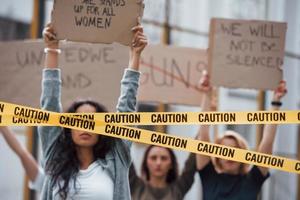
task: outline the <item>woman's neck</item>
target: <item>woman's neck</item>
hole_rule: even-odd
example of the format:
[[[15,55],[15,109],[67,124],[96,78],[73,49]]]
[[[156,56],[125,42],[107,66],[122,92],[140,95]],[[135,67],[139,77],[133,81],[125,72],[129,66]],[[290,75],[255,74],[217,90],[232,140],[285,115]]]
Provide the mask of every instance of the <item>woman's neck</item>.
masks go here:
[[[87,169],[92,162],[94,162],[94,159],[93,148],[85,147],[77,147],[76,149],[78,158],[80,162],[80,169],[82,170]]]
[[[158,188],[163,188],[167,186],[166,177],[150,177],[150,178],[149,182],[150,186]]]

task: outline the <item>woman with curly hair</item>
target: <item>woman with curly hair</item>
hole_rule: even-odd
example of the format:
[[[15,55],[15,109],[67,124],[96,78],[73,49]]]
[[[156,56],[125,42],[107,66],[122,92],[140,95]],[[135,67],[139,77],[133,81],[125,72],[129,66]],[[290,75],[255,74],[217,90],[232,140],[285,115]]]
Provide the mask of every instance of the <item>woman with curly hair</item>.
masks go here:
[[[92,133],[89,132],[57,127],[39,127],[38,131],[41,138],[45,171],[46,175],[43,187],[42,195],[42,199],[49,200],[63,199],[114,200],[125,200],[130,199],[130,194],[128,176],[128,172],[131,161],[130,152],[131,142],[119,139],[115,139]],[[60,69],[57,68],[58,64],[59,45],[54,32],[53,28],[50,23],[43,31],[46,47],[46,51],[45,68],[43,72],[42,85],[41,105],[43,109],[57,112],[61,112],[61,80]],[[132,29],[134,35],[130,52],[129,67],[125,70],[123,78],[121,82],[121,93],[117,107],[118,112],[131,112],[135,111],[136,101],[136,96],[139,83],[139,64],[141,52],[147,44],[147,39],[141,26],[137,26]],[[107,112],[104,106],[92,101],[87,100],[73,103],[67,112],[76,113],[84,113]]]

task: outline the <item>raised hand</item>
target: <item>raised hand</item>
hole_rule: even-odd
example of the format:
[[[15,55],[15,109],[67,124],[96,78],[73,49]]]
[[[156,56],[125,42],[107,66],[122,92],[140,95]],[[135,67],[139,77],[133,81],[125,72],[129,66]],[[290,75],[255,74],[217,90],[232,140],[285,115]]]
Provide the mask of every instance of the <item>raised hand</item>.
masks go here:
[[[134,35],[131,46],[131,52],[134,54],[141,54],[141,53],[148,43],[147,37],[144,34],[143,27],[140,25],[138,25],[134,27],[133,26],[132,30],[134,34]]]
[[[278,86],[274,91],[273,96],[273,101],[279,101],[286,95],[287,91],[286,85],[286,81],[282,80],[282,82],[281,80]]]
[[[199,81],[199,86],[198,86],[200,90],[201,91],[207,93],[212,91],[212,88],[210,84],[210,78],[207,71],[205,70],[203,70],[202,73],[202,75]]]
[[[130,49],[130,55],[129,64],[129,68],[139,71],[140,61],[140,57],[142,52],[148,43],[147,37],[144,34],[143,27],[142,27],[139,22],[138,25],[132,28],[133,34],[134,34],[132,42]]]
[[[56,33],[55,32],[52,24],[50,23],[48,23],[44,29],[43,31],[43,35],[44,41],[46,45],[46,47],[54,49],[57,49],[58,48],[59,42],[56,37]]]

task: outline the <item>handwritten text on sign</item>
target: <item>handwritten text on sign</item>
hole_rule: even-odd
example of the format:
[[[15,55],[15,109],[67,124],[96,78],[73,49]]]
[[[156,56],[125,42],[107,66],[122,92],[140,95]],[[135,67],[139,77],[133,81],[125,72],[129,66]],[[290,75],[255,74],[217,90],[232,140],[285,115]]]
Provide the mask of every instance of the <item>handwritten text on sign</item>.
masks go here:
[[[199,106],[199,102],[201,98],[201,92],[199,91],[198,84],[200,78],[203,70],[207,68],[207,55],[206,50],[200,49],[178,47],[155,45],[153,45],[146,48],[143,53],[141,64],[142,77],[140,82],[139,97],[139,101],[147,101],[169,103],[191,105]]]
[[[124,69],[128,62],[128,49],[122,45],[114,44],[113,45],[77,43],[62,43],[60,46],[62,50],[62,54],[60,55],[59,66],[61,66],[62,90],[62,101],[64,106],[67,107],[75,100],[80,98],[83,99],[89,98],[102,103],[111,111],[115,111],[115,108],[120,91],[120,81],[122,77]],[[17,41],[15,42],[6,42],[0,43],[0,58],[1,64],[5,67],[0,67],[0,100],[5,101],[38,107],[41,90],[41,80],[45,54],[43,50],[45,45],[40,41],[29,41],[21,42]],[[109,85],[109,92],[107,92],[107,85]]]
[[[230,20],[228,19],[213,19],[211,23],[210,42],[210,62],[212,81],[214,85],[230,87],[265,89],[275,89],[282,77],[282,72],[281,68],[283,63],[285,39],[286,27],[286,23],[262,21]]]
[[[59,39],[66,39],[83,42],[106,43],[118,42],[125,45],[129,45],[132,37],[131,28],[137,25],[137,18],[142,15],[143,9],[143,1],[129,0],[58,0],[60,1],[55,1],[53,9],[53,16],[52,20]]]
[[[60,55],[59,66],[61,66],[62,90],[62,103],[66,107],[77,98],[90,98],[102,103],[111,111],[115,111],[115,107],[120,93],[120,82],[125,68],[128,64],[128,48],[121,45],[113,44],[113,45],[77,43],[61,43],[62,54]],[[140,79],[139,100],[146,102],[152,101],[159,102],[164,102],[199,106],[201,94],[198,90],[197,85],[203,69],[207,67],[206,51],[199,49],[153,45],[148,45],[142,55],[141,67],[142,75]],[[0,100],[9,102],[37,107],[39,103],[42,72],[44,63],[44,43],[41,41],[17,41],[13,42],[4,42],[0,43],[0,64],[4,67],[0,67]]]

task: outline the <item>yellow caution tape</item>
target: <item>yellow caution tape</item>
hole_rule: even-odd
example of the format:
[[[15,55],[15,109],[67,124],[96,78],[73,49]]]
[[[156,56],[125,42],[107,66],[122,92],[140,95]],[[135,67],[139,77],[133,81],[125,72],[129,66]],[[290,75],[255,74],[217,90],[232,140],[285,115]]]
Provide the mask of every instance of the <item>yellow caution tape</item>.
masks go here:
[[[81,113],[80,115],[89,119],[109,123],[127,125],[174,125],[209,124],[213,125],[222,124],[296,124],[300,123],[300,110],[294,110],[292,111],[274,111],[228,112],[148,112],[126,113]],[[40,110],[18,105],[0,102],[0,114],[1,112],[1,108],[6,108],[5,114],[28,118],[33,118],[38,121],[44,121],[43,117],[47,117],[48,114],[44,116],[44,112]],[[52,113],[52,115],[58,117],[62,121],[69,121],[64,119],[64,116],[79,116],[79,114],[61,113]],[[9,123],[5,125],[15,125],[17,124],[22,125],[30,123],[20,120],[18,121],[14,120],[6,123]]]
[[[128,140],[136,142],[155,145],[180,150],[187,151],[200,154],[244,163],[254,165],[281,170],[300,174],[300,161],[256,152],[222,145],[219,145],[188,138],[184,138],[157,132],[123,126],[121,124],[131,125],[134,124],[157,124],[150,120],[154,114],[167,114],[169,113],[100,113],[76,113],[72,114],[68,113],[58,113],[36,109],[18,105],[0,102],[0,126],[17,125],[34,126],[59,126],[72,129],[83,130],[90,132],[104,135]],[[259,120],[260,123],[291,123],[299,123],[300,119],[299,111],[282,111],[278,112],[230,112],[236,114],[235,123],[248,123],[245,118],[239,119],[240,116],[244,117],[251,113],[274,113],[284,116],[284,120],[280,118],[280,120],[273,118],[269,118],[269,120]],[[177,122],[172,122],[165,120],[167,122],[159,122],[159,124],[217,124],[222,122],[199,122],[199,115],[202,113],[182,113],[187,115],[189,120],[187,120],[183,123]],[[133,122],[119,123],[117,120],[112,123],[112,117],[121,116],[131,115],[136,114],[141,120]],[[175,114],[183,114],[181,113],[172,113]],[[110,121],[106,120],[110,117]],[[219,112],[217,113],[224,114],[224,113]]]

